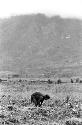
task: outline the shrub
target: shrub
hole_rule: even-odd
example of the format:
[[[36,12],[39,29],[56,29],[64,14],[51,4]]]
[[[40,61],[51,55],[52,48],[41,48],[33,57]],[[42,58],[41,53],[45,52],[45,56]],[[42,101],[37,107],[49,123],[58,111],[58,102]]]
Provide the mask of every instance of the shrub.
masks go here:
[[[62,83],[61,79],[58,79],[57,81],[57,85],[58,84]]]
[[[48,80],[48,84],[52,84],[52,82],[49,78]]]

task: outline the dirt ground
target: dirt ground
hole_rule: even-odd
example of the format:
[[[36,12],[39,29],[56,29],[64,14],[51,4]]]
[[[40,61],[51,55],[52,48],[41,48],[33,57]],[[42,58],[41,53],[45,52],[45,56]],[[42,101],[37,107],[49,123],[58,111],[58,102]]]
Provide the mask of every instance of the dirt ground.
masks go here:
[[[14,81],[6,82],[1,82],[0,85],[0,125],[82,125],[82,84],[80,83],[67,83],[55,84],[55,82],[51,83],[53,84],[49,84],[46,82],[42,82],[38,81],[34,82],[20,81],[21,82],[16,81],[12,80]],[[50,95],[50,99],[46,101],[44,101],[42,106],[40,107],[35,107],[33,103],[32,105],[30,99],[32,93],[38,91],[44,94],[48,94]]]

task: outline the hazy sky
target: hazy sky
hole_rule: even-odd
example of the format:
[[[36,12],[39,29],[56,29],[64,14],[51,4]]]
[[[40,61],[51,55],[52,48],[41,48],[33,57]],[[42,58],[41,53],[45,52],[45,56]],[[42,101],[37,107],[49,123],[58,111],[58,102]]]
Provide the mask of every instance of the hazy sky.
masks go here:
[[[60,15],[65,17],[69,16],[82,18],[82,0],[0,0],[0,18],[2,18],[14,15],[23,14],[38,13],[44,13],[50,16],[51,15],[59,14]]]

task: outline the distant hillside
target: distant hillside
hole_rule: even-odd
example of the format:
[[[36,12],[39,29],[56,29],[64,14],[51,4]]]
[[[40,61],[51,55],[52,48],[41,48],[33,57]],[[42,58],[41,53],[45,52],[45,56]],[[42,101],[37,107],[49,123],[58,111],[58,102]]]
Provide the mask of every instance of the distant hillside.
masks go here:
[[[68,19],[70,18],[64,19],[58,16],[56,16],[49,18],[42,14],[38,14],[36,15],[25,15],[12,17],[8,19],[3,19],[0,23],[0,58],[1,56],[0,65],[0,70],[19,72],[25,73],[36,74],[41,73],[45,70],[46,72],[46,69],[53,69],[56,67],[74,64],[79,64],[82,58],[81,50],[82,50],[82,25],[82,21],[77,19]]]

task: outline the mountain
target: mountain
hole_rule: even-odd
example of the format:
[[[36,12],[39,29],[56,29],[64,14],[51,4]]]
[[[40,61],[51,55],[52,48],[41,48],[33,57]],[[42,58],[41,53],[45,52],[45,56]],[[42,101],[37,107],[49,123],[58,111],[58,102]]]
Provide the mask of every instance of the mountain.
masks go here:
[[[54,72],[56,67],[74,66],[79,65],[82,59],[82,53],[81,55],[82,49],[82,36],[81,38],[82,32],[82,20],[81,20],[74,18],[62,18],[59,16],[48,17],[42,14],[34,14],[32,15],[22,15],[11,17],[12,18],[2,19],[0,22],[0,58],[1,56],[0,65],[0,70],[3,71],[10,71],[22,73],[33,74],[39,74],[44,73],[48,70]]]

